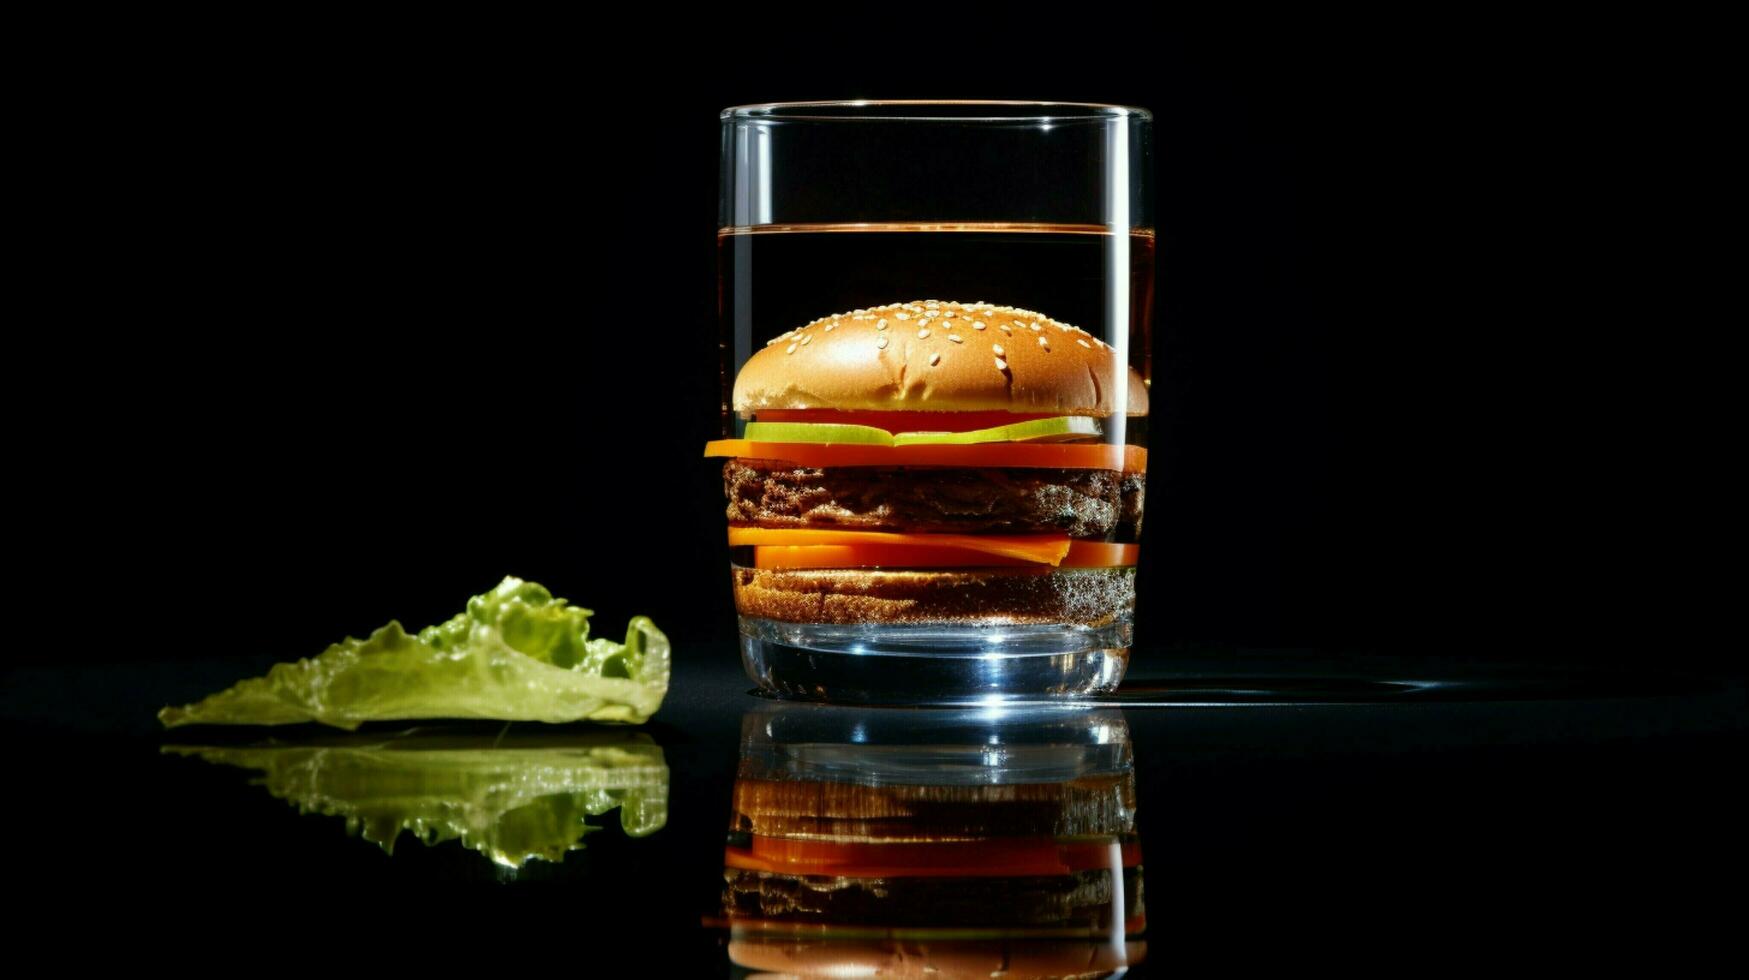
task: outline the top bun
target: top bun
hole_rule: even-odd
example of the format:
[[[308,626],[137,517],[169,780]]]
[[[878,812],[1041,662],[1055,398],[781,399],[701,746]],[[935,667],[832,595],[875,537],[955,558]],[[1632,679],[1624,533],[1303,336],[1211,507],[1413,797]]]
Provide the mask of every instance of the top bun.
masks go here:
[[[748,360],[737,376],[733,391],[733,409],[744,416],[768,409],[828,409],[888,411],[1002,411],[1096,416],[1148,414],[1148,393],[1139,373],[1119,363],[1115,350],[1087,332],[1034,311],[990,304],[927,300],[856,310],[824,317],[774,338]],[[1128,404],[1121,401],[1114,380],[1123,372]]]

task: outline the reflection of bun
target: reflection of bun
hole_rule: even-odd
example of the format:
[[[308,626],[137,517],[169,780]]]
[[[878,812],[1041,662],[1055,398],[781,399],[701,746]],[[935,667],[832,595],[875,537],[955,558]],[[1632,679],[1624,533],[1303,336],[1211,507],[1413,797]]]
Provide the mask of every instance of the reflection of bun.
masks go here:
[[[733,408],[744,415],[767,409],[828,409],[890,411],[1004,411],[1099,416],[1148,414],[1148,392],[1139,374],[1119,362],[1116,352],[1099,338],[1037,312],[1003,306],[931,300],[888,305],[829,316],[778,336],[750,358],[736,377]],[[1122,391],[1115,382],[1120,373],[1127,379]]]

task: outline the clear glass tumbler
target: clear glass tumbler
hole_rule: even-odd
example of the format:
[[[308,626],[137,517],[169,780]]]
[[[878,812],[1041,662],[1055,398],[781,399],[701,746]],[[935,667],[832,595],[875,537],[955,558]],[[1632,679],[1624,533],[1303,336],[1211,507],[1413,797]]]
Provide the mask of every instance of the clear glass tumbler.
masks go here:
[[[706,448],[723,466],[733,584],[745,667],[760,687],[778,695],[863,703],[957,703],[1095,694],[1115,688],[1128,663],[1145,477],[1150,333],[1155,255],[1150,196],[1150,115],[1131,107],[1064,103],[874,102],[749,105],[723,111],[719,270],[723,437]]]

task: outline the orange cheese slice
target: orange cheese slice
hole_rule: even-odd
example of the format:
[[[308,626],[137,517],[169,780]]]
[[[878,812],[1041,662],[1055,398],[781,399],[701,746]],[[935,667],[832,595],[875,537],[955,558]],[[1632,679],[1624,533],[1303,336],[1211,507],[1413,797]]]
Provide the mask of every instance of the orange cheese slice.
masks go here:
[[[1069,554],[1071,540],[1065,535],[1004,535],[916,534],[818,529],[773,529],[731,526],[728,535],[729,546],[892,545],[930,547],[949,547],[1056,566]]]
[[[754,547],[754,567],[764,569],[931,568],[1027,566],[1040,567],[1036,561],[962,548],[931,545],[879,544],[816,545],[768,545]],[[1139,550],[1135,544],[1114,544],[1071,540],[1067,555],[1055,566],[1063,568],[1102,568],[1135,566]]]

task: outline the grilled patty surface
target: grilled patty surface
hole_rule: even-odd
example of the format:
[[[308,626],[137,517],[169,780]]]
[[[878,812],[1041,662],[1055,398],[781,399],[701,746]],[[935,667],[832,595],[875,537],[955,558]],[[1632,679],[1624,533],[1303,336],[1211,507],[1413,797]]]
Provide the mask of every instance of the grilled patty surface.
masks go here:
[[[723,468],[730,523],[775,528],[837,528],[905,532],[1003,533],[1065,533],[1073,537],[1115,537],[1133,541],[1140,531],[1145,481],[1143,474],[1077,469],[903,467],[798,467],[783,461],[730,459]]]

